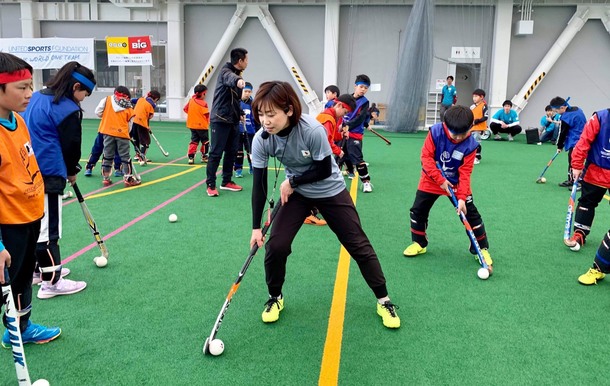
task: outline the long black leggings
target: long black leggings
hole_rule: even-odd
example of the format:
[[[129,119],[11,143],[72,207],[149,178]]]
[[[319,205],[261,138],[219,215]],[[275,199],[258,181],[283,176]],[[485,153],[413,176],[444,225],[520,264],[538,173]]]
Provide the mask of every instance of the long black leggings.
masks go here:
[[[285,278],[287,258],[292,252],[291,245],[305,218],[311,214],[312,207],[316,207],[324,217],[330,229],[334,232],[341,243],[357,263],[363,277],[378,299],[388,296],[385,278],[379,260],[368,238],[362,229],[358,213],[347,190],[344,190],[334,197],[315,199],[306,198],[298,193],[293,193],[278,213],[273,222],[270,235],[266,244],[265,269],[269,294],[276,297],[281,294]]]

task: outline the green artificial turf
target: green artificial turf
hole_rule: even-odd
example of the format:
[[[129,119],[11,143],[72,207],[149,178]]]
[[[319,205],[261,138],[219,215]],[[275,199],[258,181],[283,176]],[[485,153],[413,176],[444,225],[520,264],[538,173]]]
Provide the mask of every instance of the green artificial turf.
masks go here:
[[[608,223],[608,200],[600,203],[590,237],[580,252],[573,253],[561,243],[570,190],[556,186],[566,177],[567,155],[562,153],[547,172],[547,185],[534,182],[556,149],[551,145],[527,145],[522,135],[514,142],[483,141],[483,162],[475,167],[472,182],[475,202],[484,219],[494,261],[494,275],[485,282],[476,277],[477,263],[468,250],[468,238],[449,200],[440,198],[430,213],[428,253],[409,260],[401,252],[410,243],[409,214],[421,170],[419,156],[425,134],[382,133],[392,141],[392,147],[368,133],[363,145],[374,187],[373,194],[358,193],[357,204],[363,226],[382,261],[392,301],[400,306],[401,329],[385,330],[375,312],[375,299],[352,260],[350,268],[339,376],[341,385],[430,384],[586,384],[607,382],[597,363],[609,353],[604,341],[597,338],[607,325],[610,287],[605,281],[594,287],[580,286],[575,279],[589,267]],[[202,348],[231,286],[248,255],[251,224],[250,199],[252,176],[234,180],[244,186],[242,193],[220,191],[220,197],[208,198],[203,184],[162,207],[163,204],[205,179],[205,167],[195,170],[184,159],[190,136],[183,123],[153,122],[152,129],[171,156],[164,158],[153,141],[149,154],[154,164],[137,168],[141,173],[156,167],[156,162],[179,161],[142,175],[144,184],[189,170],[193,172],[127,191],[119,184],[86,201],[103,235],[117,233],[106,242],[110,252],[109,265],[101,270],[91,260],[100,253],[95,246],[66,265],[73,271],[68,278],[87,281],[88,288],[80,294],[33,302],[33,322],[62,327],[62,336],[50,344],[25,346],[32,379],[46,378],[54,385],[298,385],[318,383],[340,247],[329,228],[304,225],[293,244],[284,291],[286,307],[277,323],[265,326],[259,318],[267,296],[261,252],[255,257],[226,315],[218,336],[227,346],[221,357],[203,356]],[[64,206],[62,256],[66,259],[94,242],[77,202]],[[0,363],[0,385],[16,385],[10,351],[4,349]],[[98,164],[91,179],[79,176],[78,183],[84,194],[102,188]],[[83,159],[88,154],[98,123],[86,120],[83,138]],[[176,223],[167,222],[170,213],[179,215]]]

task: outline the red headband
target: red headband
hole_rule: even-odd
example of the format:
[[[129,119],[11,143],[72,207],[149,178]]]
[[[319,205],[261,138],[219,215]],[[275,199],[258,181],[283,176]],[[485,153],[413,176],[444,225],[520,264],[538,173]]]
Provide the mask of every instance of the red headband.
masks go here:
[[[335,104],[337,103],[341,103],[344,108],[349,112],[350,112],[354,111],[350,108],[350,106],[336,98],[334,100]]]
[[[114,94],[117,98],[122,99],[130,98],[129,97],[129,95],[121,93],[117,91],[115,91]]]
[[[17,71],[8,73],[9,72],[4,72],[0,73],[0,84],[5,84],[24,80],[33,78],[32,77],[32,75],[30,71],[26,69],[22,69]]]

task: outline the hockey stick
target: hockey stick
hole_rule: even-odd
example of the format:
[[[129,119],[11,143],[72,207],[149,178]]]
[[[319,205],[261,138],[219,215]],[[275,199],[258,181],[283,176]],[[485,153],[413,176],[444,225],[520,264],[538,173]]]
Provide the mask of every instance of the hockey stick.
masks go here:
[[[458,215],[464,226],[472,244],[475,248],[477,255],[478,260],[482,268],[487,270],[490,276],[493,272],[493,266],[488,266],[482,254],[482,252],[473,230],[466,217],[464,213],[458,210]],[[454,189],[450,186],[448,186],[448,190],[450,194],[450,198],[456,210],[458,209],[458,201],[455,194]],[[440,171],[445,179],[447,179],[446,175],[440,164],[437,162],[437,166]]]
[[[385,141],[387,145],[391,145],[391,142],[385,137],[375,130],[369,127],[366,129],[370,131],[374,134],[380,138],[384,141]]]
[[[540,175],[536,181],[536,183],[544,183],[542,180],[543,177],[548,168],[549,168],[555,159],[559,154],[561,152],[557,151],[547,164]]]
[[[93,236],[101,252],[102,256],[106,259],[108,259],[109,255],[107,247],[98,230],[96,223],[89,210],[86,204],[83,196],[76,182],[71,185],[75,192],[77,199],[80,204],[83,214]],[[99,257],[95,257],[93,261],[97,264],[96,259]]]
[[[578,251],[580,249],[580,245],[576,242],[570,242],[570,238],[572,226],[574,209],[577,190],[578,184],[582,178],[578,178],[580,179],[574,181],[571,192],[568,204],[568,208],[567,212],[566,217],[563,240],[564,244],[574,251]]]
[[[35,381],[32,385],[30,378],[26,360],[17,311],[14,301],[8,270],[5,267],[4,274],[4,282],[2,285],[2,294],[6,307],[5,316],[8,324],[7,329],[9,336],[16,373],[19,386],[23,386],[48,385],[48,381],[42,379]]]
[[[161,151],[165,157],[168,157],[169,155],[170,154],[166,151],[164,149],[157,138],[156,137],[153,133],[152,130],[149,130],[150,135],[154,140]]]
[[[248,256],[228,294],[224,303],[219,313],[210,335],[204,342],[203,351],[204,355],[210,354],[209,347],[210,343],[214,340],[219,330],[224,317],[231,302],[232,298],[237,291],[244,276],[258,249],[258,244],[255,243],[252,247]],[[281,203],[274,207],[270,215],[269,221],[265,223],[261,231],[263,237],[265,236],[281,206]]]

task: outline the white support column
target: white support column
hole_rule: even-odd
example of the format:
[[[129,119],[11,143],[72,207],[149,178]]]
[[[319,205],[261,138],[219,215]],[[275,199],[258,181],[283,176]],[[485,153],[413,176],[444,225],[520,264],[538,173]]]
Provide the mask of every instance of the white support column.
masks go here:
[[[291,52],[278,29],[273,18],[269,12],[267,5],[259,6],[259,19],[264,27],[289,70],[293,78],[297,84],[305,102],[309,108],[309,114],[316,115],[324,109],[315,92],[309,85]]]
[[[238,5],[236,11],[231,19],[227,28],[211,55],[203,70],[189,91],[188,96],[192,96],[194,87],[199,84],[207,85],[223,57],[228,50],[230,45],[233,41],[238,32],[243,25],[248,16],[256,16],[255,9],[253,10],[250,6]]]
[[[167,35],[168,43],[166,47],[167,53],[166,72],[167,70],[167,93],[166,97],[167,103],[167,111],[169,119],[179,119],[183,117],[182,106],[184,99],[185,78],[184,69],[184,32],[183,28],[184,22],[183,5],[180,0],[167,0]]]
[[[36,8],[37,10],[36,4],[33,4],[32,0],[24,0],[20,2],[21,19],[22,33],[22,38],[40,38],[40,23],[37,17]],[[34,70],[33,78],[34,90],[39,90],[43,88],[42,70]]]
[[[502,103],[506,98],[508,79],[512,20],[513,4],[513,0],[497,0],[495,18],[495,27],[492,47],[493,47],[491,67],[491,75],[490,90],[488,90],[488,97],[489,107],[493,110],[500,108]]]
[[[532,94],[539,85],[545,76],[550,70],[575,36],[582,28],[586,22],[589,16],[589,8],[585,8],[577,7],[577,11],[570,20],[564,30],[560,35],[518,93],[513,97],[512,102],[516,107],[517,111],[521,111],[527,104]]]
[[[340,4],[339,0],[327,0],[325,8],[324,48],[323,79],[323,87],[337,84],[338,54],[339,31],[340,17]]]

